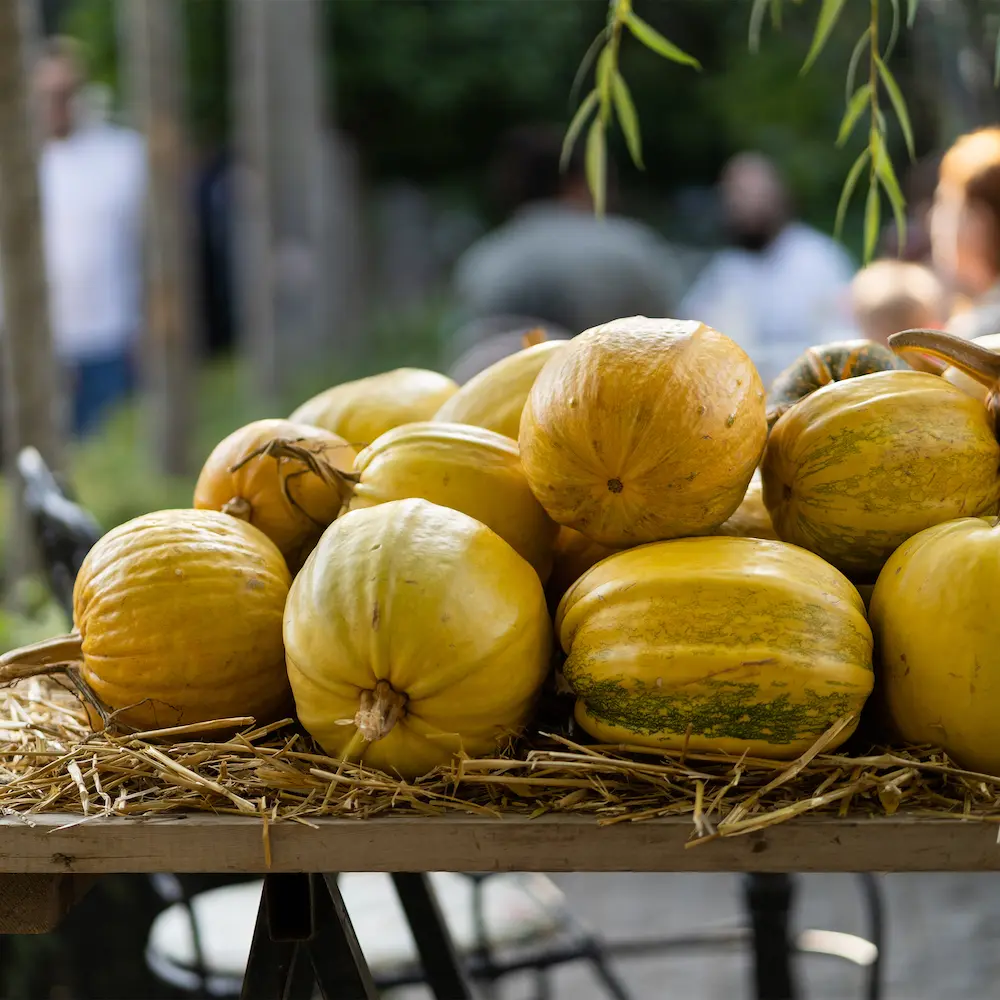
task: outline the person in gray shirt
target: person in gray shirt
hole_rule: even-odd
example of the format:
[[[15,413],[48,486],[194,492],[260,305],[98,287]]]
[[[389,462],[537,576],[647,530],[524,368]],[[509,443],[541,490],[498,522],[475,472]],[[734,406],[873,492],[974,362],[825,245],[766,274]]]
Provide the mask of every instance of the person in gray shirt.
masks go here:
[[[453,275],[453,287],[461,323],[497,316],[526,316],[575,333],[627,315],[671,316],[679,298],[679,269],[672,249],[652,228],[616,214],[595,217],[579,144],[565,171],[559,171],[562,130],[533,126],[517,130],[506,138],[496,167],[502,193],[513,211],[506,222],[471,246],[457,262]],[[614,201],[613,177],[608,173],[609,199]]]

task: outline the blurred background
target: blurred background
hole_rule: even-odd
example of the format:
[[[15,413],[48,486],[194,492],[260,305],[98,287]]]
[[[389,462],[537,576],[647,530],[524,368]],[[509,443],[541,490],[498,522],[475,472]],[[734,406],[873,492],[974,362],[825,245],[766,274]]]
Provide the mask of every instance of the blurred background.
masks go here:
[[[635,0],[640,16],[703,63],[702,73],[671,63],[626,39],[620,61],[640,117],[646,170],[633,168],[619,133],[612,137],[608,225],[596,231],[579,161],[558,174],[559,142],[583,91],[572,91],[577,67],[608,15],[605,0],[0,0],[15,13],[20,32],[0,31],[0,147],[14,148],[21,101],[31,101],[38,162],[3,160],[8,187],[0,196],[8,239],[0,245],[4,282],[3,481],[9,484],[12,458],[25,443],[38,445],[105,529],[150,509],[189,505],[197,472],[214,443],[251,418],[286,415],[311,394],[348,379],[406,364],[452,372],[460,381],[512,348],[492,335],[539,323],[562,336],[630,312],[706,319],[745,345],[768,380],[810,343],[859,334],[848,291],[860,262],[863,196],[854,199],[839,244],[831,238],[841,186],[864,140],[836,146],[850,56],[868,21],[868,3],[849,3],[818,64],[800,76],[819,4],[786,4],[780,32],[765,26],[759,53],[747,48],[749,0]],[[1000,7],[976,0],[922,0],[913,29],[900,31],[891,65],[911,110],[917,157],[912,163],[893,124],[891,150],[910,204],[905,259],[925,263],[929,253],[925,212],[935,189],[937,156],[961,133],[998,119],[993,61]],[[36,577],[10,495],[1,508],[5,597],[0,617],[0,651],[65,630],[62,615]],[[646,876],[602,883],[595,917],[619,917],[627,899],[660,892]],[[929,957],[911,945],[900,997],[917,997]],[[721,877],[683,884],[684,897],[724,901],[734,888]],[[726,995],[724,962],[708,970],[718,994],[701,978],[677,995]],[[992,997],[966,960],[967,991],[936,988],[925,996]],[[980,931],[1000,915],[979,879],[960,890],[966,900],[983,895]],[[563,882],[585,909],[595,883],[576,876]],[[791,242],[781,259],[764,258],[779,232]],[[34,199],[42,208],[42,242],[31,234]],[[658,975],[639,982],[641,996],[660,995]],[[902,880],[894,893],[912,901],[916,883]],[[743,297],[722,301],[738,281],[749,282]],[[964,924],[952,926],[956,948],[970,935]],[[895,235],[888,226],[882,251],[896,254]],[[768,314],[752,328],[752,298]],[[955,880],[936,883],[943,894],[959,892]],[[770,315],[786,332],[762,333]],[[842,995],[826,980],[817,996]],[[750,259],[757,271],[724,270]],[[765,210],[739,213],[740,199]]]

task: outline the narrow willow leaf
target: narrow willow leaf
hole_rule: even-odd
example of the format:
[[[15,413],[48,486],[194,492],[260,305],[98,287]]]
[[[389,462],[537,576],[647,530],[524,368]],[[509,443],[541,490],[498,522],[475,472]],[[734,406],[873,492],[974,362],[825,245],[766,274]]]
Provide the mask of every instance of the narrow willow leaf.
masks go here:
[[[864,263],[868,264],[872,260],[877,246],[880,229],[880,223],[881,205],[877,180],[873,177],[870,184],[866,202],[864,224]]]
[[[903,195],[883,137],[880,133],[876,132],[872,135],[871,150],[875,172],[882,182],[891,201],[898,201],[901,205],[906,203]]]
[[[906,227],[905,199],[882,136],[876,132],[874,138],[873,161],[876,174],[889,199],[896,221],[898,243],[901,251],[905,241]]]
[[[761,35],[764,17],[770,7],[773,15],[773,6],[770,0],[753,0],[749,22],[749,36],[748,43],[750,52],[757,54],[760,48]]]
[[[868,106],[871,98],[872,88],[870,83],[865,83],[852,95],[842,120],[836,142],[837,146],[842,146],[848,139],[860,117]]]
[[[835,225],[834,229],[835,233],[839,238],[850,201],[862,173],[870,161],[871,153],[867,146],[859,156],[849,171],[844,183],[837,208]]]
[[[845,4],[846,0],[822,0],[822,6],[818,18],[811,46],[801,71],[803,73],[808,71],[821,53],[837,22]]]
[[[892,21],[889,39],[885,47],[882,58],[888,60],[893,52],[899,37],[900,23],[900,0],[890,0],[890,4],[892,9]]]
[[[576,142],[584,126],[597,106],[599,96],[597,90],[593,88],[581,103],[568,126],[563,143],[560,162],[560,169],[565,170]]]
[[[571,107],[575,105],[578,93],[585,77],[605,41],[609,36],[608,28],[604,27],[598,34],[589,46],[580,63],[570,89],[569,103]]]
[[[915,21],[916,16],[919,3],[919,0],[907,0],[907,26],[912,27]]]
[[[994,87],[1000,87],[1000,30],[998,30],[995,55],[994,76]]]
[[[644,166],[642,161],[641,140],[638,116],[629,90],[625,81],[620,72],[616,70],[613,80],[613,96],[617,117],[622,129],[631,158],[636,167],[642,170]]]
[[[904,97],[890,70],[881,57],[875,52],[875,60],[880,77],[888,93],[899,122],[910,158],[915,159],[915,148],[913,131]]]
[[[772,26],[775,31],[780,31],[782,27],[782,0],[772,0],[771,7],[771,14]]]
[[[630,11],[625,17],[624,22],[634,37],[648,48],[669,60],[681,64],[691,66],[700,71],[702,67],[700,63],[696,58],[685,52],[632,12]]]
[[[615,56],[611,46],[606,46],[598,59],[596,75],[596,82],[599,95],[602,119],[606,124],[610,122],[612,103],[612,80],[616,71],[615,64]]]
[[[606,141],[605,124],[601,118],[597,116],[591,124],[587,139],[585,167],[588,184],[593,199],[595,215],[602,218],[605,212],[606,194]]]
[[[862,56],[868,48],[869,39],[871,31],[870,26],[863,33],[856,44],[849,61],[847,75],[845,94],[845,103],[849,102],[851,94],[854,92],[857,69]]]

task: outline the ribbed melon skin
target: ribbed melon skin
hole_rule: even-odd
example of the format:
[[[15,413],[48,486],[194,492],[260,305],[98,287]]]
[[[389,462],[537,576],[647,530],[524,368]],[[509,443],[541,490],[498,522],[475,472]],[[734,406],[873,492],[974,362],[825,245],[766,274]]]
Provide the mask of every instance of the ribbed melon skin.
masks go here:
[[[583,729],[601,741],[784,759],[799,755],[840,718],[860,712],[873,687],[872,637],[858,592],[843,575],[806,550],[780,542],[738,537],[704,537],[653,543],[613,555],[592,568],[564,595],[555,622],[567,658],[563,673],[577,695],[576,718]],[[856,726],[845,727],[837,743],[844,741]]]

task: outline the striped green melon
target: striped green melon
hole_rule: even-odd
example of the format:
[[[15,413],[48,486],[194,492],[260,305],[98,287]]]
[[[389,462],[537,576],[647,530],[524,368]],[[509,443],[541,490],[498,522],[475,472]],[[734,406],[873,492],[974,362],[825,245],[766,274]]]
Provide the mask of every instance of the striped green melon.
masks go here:
[[[839,720],[859,712],[872,689],[872,639],[859,594],[842,574],[806,550],[777,541],[735,537],[700,537],[653,543],[612,555],[584,574],[562,598],[555,623],[567,658],[563,673],[577,696],[575,716],[582,729],[600,741],[781,758],[796,757]],[[856,726],[856,717],[843,726],[832,747],[846,740]]]
[[[779,538],[811,549],[857,582],[873,582],[884,563],[900,544],[927,527],[962,516],[975,516],[995,510],[1000,496],[1000,453],[991,418],[983,404],[937,376],[913,371],[886,371],[836,382],[820,388],[784,413],[772,428],[762,464],[763,498]]]

